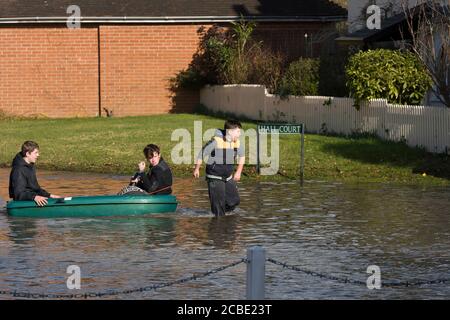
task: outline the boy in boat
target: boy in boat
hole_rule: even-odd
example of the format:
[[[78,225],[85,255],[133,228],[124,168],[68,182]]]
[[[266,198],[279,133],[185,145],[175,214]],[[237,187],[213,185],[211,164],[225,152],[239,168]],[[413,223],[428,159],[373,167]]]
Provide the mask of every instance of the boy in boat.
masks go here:
[[[12,163],[12,169],[10,174],[9,187],[9,194],[10,198],[16,201],[34,201],[39,206],[46,206],[48,198],[61,198],[60,196],[48,193],[48,192],[40,187],[37,180],[36,173],[35,164],[39,156],[39,146],[36,142],[30,141],[25,141],[21,147],[21,151],[15,157]]]
[[[130,181],[130,185],[122,190],[118,195],[129,194],[141,194],[145,193],[156,194],[172,194],[172,187],[173,179],[171,169],[162,157],[158,146],[154,144],[149,144],[144,148],[143,152],[151,167],[148,173],[145,175],[145,169],[146,165],[143,161],[138,164],[139,172],[135,174],[133,178]]]
[[[206,177],[208,188],[211,210],[215,216],[223,216],[227,212],[234,210],[240,203],[240,199],[236,182],[240,181],[245,159],[244,149],[239,140],[241,133],[242,126],[240,122],[236,120],[227,120],[224,125],[224,130],[217,129],[214,137],[207,143],[203,147],[197,158],[196,165],[193,174],[196,179],[200,176],[200,169],[204,156],[209,156],[206,166]],[[237,159],[238,166],[233,176],[235,160]]]

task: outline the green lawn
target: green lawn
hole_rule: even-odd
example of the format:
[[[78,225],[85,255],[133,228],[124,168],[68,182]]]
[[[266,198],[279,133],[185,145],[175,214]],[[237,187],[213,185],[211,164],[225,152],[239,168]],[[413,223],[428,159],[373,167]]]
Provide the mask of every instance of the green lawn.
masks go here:
[[[0,119],[0,166],[8,167],[24,140],[33,140],[39,143],[41,148],[41,156],[38,163],[39,168],[60,170],[132,174],[136,169],[136,163],[143,159],[142,150],[147,143],[154,143],[160,145],[164,157],[171,163],[170,152],[179,141],[171,141],[172,130],[179,128],[186,128],[193,134],[194,121],[203,120],[203,130],[223,126],[223,119],[203,115],[181,114],[157,115],[156,116],[115,118],[43,119]],[[412,149],[401,143],[385,142],[373,137],[348,138],[307,134],[306,139],[305,179],[313,179],[357,182],[387,182],[409,184],[450,185],[450,161],[448,156],[440,155],[432,155],[419,149]],[[274,176],[256,177],[254,165],[246,165],[244,179],[284,180],[298,178],[299,162],[299,136],[283,136],[280,140],[280,172]],[[191,175],[193,165],[171,165],[176,177],[186,177]],[[255,123],[243,122],[244,129],[256,128]]]

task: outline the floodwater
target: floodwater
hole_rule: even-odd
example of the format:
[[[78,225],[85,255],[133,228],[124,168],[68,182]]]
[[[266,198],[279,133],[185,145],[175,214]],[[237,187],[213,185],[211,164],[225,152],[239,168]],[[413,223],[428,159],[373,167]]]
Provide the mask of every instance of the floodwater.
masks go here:
[[[306,181],[302,187],[296,182],[281,183],[253,182],[239,183],[241,205],[235,214],[216,219],[208,211],[209,205],[205,180],[177,179],[173,190],[181,204],[177,212],[166,215],[138,217],[39,219],[7,217],[5,208],[9,170],[0,168],[0,290],[16,290],[20,292],[68,294],[133,289],[175,280],[228,264],[245,257],[247,248],[258,244],[267,250],[267,257],[301,268],[333,276],[367,281],[367,266],[375,265],[380,268],[382,281],[402,281],[450,279],[450,189],[442,187],[397,186],[380,184],[347,184],[316,181]],[[450,282],[412,287],[369,289],[364,285],[347,284],[316,277],[266,263],[266,299],[450,299]],[[104,299],[245,299],[246,265],[242,263],[236,266],[200,279],[170,286],[153,291],[106,297]],[[128,182],[128,177],[96,174],[69,173],[40,171],[38,176],[41,186],[54,193],[66,196],[113,194]],[[81,270],[81,290],[69,290],[66,285],[68,265],[78,265]],[[0,299],[11,299],[7,295]]]

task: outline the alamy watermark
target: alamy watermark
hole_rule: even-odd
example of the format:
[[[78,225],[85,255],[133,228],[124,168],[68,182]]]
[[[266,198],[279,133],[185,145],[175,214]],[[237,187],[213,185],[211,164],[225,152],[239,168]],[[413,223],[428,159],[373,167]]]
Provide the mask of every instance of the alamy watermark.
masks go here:
[[[176,165],[185,164],[194,164],[199,154],[201,153],[203,145],[215,135],[217,130],[216,128],[212,128],[206,129],[203,133],[203,125],[202,121],[194,121],[194,125],[193,138],[191,133],[188,129],[184,128],[175,129],[171,135],[171,141],[178,142],[171,150],[171,162]],[[261,175],[273,175],[278,173],[280,159],[279,144],[279,134],[272,134],[270,135],[260,135],[260,164],[267,167],[261,167]],[[241,129],[240,144],[245,152],[248,146],[248,159],[246,156],[246,164],[257,165],[257,131],[252,128],[247,130]],[[216,155],[216,163],[220,163],[223,158],[221,155]],[[270,136],[270,153],[268,152],[269,146],[269,141],[268,136]]]
[[[381,271],[379,267],[375,265],[369,265],[367,269],[367,273],[371,275],[367,278],[367,288],[370,290],[377,289],[381,289]]]
[[[381,28],[381,8],[377,5],[371,5],[367,7],[366,13],[369,15],[366,22],[366,25],[369,30],[380,30]]]
[[[67,8],[66,13],[70,15],[67,19],[66,26],[67,24],[67,28],[72,29],[77,29],[81,28],[81,10],[79,6],[77,5],[71,5]]]
[[[68,289],[72,290],[76,289],[77,290],[81,289],[81,270],[79,266],[77,265],[69,265],[67,268],[66,272],[70,275],[67,280],[66,284]]]

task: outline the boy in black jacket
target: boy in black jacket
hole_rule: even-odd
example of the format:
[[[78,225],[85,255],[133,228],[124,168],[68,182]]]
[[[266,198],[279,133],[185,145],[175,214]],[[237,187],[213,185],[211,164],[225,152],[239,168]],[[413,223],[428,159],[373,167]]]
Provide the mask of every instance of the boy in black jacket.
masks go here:
[[[150,171],[145,175],[145,162],[141,162],[138,164],[139,172],[130,182],[130,183],[147,192],[153,194],[172,194],[172,188],[171,188],[173,181],[171,169],[161,156],[159,147],[153,144],[149,144],[143,150],[145,157],[149,162],[151,166]]]
[[[39,186],[36,176],[35,164],[39,156],[39,145],[32,141],[27,141],[22,144],[21,151],[15,157],[12,163],[12,168],[9,183],[9,195],[13,200],[20,201],[35,201],[38,206],[46,206],[48,198],[61,198],[60,196],[51,194]]]

